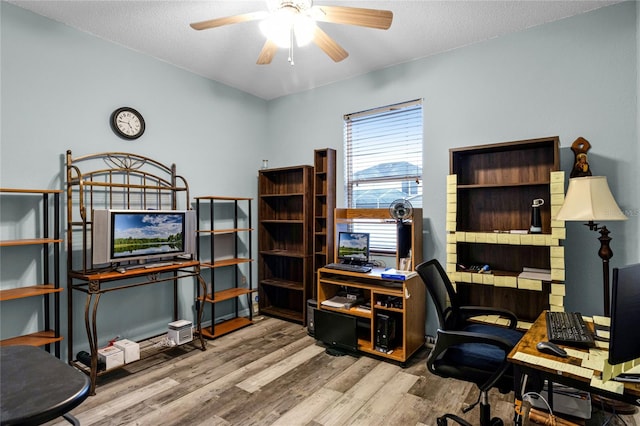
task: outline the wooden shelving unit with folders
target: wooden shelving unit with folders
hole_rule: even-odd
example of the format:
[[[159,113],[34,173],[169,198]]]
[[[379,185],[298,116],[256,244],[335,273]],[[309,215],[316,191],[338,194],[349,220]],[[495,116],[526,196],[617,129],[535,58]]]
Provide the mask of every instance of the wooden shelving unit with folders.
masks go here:
[[[37,219],[33,229],[23,230],[21,226],[11,226],[13,234],[9,240],[4,237],[0,241],[3,260],[9,262],[18,251],[21,258],[36,262],[41,271],[38,275],[41,283],[4,287],[0,288],[0,302],[6,303],[20,299],[42,297],[39,330],[31,333],[6,338],[0,341],[0,346],[22,345],[43,346],[50,352],[52,344],[55,356],[60,358],[60,343],[63,339],[60,332],[60,294],[63,290],[60,286],[60,245],[63,241],[60,237],[60,190],[0,188],[3,208],[3,224],[13,216],[6,211],[4,206],[25,206],[24,214],[21,213],[20,221],[31,215]],[[22,235],[23,231],[29,234]]]
[[[252,214],[252,198],[240,197],[203,196],[195,197],[198,228],[197,250],[203,278],[209,282],[210,290],[206,295],[198,294],[199,303],[208,303],[210,308],[211,326],[202,328],[203,337],[213,339],[247,326],[253,324],[251,295],[255,291],[252,287],[252,230],[251,226]],[[219,316],[228,317],[222,321],[218,321]]]
[[[524,322],[533,322],[544,309],[564,311],[564,284],[565,274],[563,241],[566,236],[564,222],[552,220],[564,201],[564,172],[559,171],[558,137],[544,138],[450,149],[450,174],[447,180],[447,271],[464,304],[501,307],[511,310]],[[545,200],[540,208],[542,233],[530,233],[532,202],[535,198]],[[489,265],[492,273],[480,273],[470,270],[472,265]],[[522,273],[525,268],[544,271],[548,275],[543,278]]]

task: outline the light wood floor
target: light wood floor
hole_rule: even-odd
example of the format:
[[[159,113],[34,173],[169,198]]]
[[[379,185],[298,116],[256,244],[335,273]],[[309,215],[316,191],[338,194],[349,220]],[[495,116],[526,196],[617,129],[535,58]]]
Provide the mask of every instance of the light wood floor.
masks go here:
[[[426,348],[413,357],[406,368],[366,356],[357,358],[352,356],[334,357],[327,355],[302,326],[267,317],[258,317],[254,325],[208,343],[204,352],[188,344],[131,365],[99,378],[97,392],[72,412],[84,425],[329,425],[435,425],[437,417],[446,412],[459,414],[462,403],[475,401],[478,392],[473,385],[432,375],[425,368]],[[492,412],[511,425],[513,396],[491,391]],[[627,425],[640,425],[640,413],[633,416],[622,416]],[[473,424],[477,424],[478,407],[463,416]],[[602,413],[598,413],[589,425],[602,424]],[[615,425],[622,424],[618,418],[608,424]],[[64,425],[69,423],[56,421],[49,424]]]

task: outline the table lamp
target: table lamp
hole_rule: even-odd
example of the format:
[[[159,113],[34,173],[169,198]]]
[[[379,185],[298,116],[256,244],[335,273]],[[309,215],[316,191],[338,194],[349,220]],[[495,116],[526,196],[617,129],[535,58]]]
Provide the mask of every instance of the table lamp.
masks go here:
[[[569,185],[564,202],[555,219],[565,221],[587,221],[586,226],[593,231],[599,231],[601,246],[598,253],[603,263],[604,316],[610,316],[609,287],[609,261],[612,257],[613,253],[609,245],[611,239],[609,235],[610,231],[604,226],[600,226],[596,221],[628,220],[617,204],[610,190],[605,176],[589,176],[569,179]]]

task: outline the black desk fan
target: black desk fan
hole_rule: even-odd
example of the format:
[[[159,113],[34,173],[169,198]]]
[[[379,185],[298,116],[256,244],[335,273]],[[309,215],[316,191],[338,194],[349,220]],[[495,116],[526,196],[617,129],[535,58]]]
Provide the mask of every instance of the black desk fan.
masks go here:
[[[389,211],[392,217],[397,221],[401,222],[411,218],[413,212],[413,208],[411,204],[408,200],[404,199],[397,199],[391,203],[389,207]]]
[[[413,207],[409,201],[405,199],[397,199],[390,204],[389,211],[392,218],[396,220],[397,228],[397,256],[398,262],[397,269],[404,271],[411,270],[411,259],[412,255],[411,251],[412,237],[412,231],[411,224],[407,222],[412,217],[413,211]]]

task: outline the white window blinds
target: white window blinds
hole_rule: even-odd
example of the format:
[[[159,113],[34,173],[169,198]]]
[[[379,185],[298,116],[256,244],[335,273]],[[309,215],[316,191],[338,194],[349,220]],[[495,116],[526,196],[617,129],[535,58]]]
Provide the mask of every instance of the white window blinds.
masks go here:
[[[351,114],[344,115],[345,171],[345,189],[346,205],[350,208],[388,208],[391,203],[398,199],[407,199],[416,208],[422,207],[422,162],[423,128],[422,99],[402,103]],[[395,243],[387,240],[379,231],[372,234],[371,248],[387,251],[395,248]],[[389,235],[395,235],[395,229],[389,229]],[[374,240],[374,235],[380,235],[379,241]],[[357,229],[362,233],[368,230]]]

